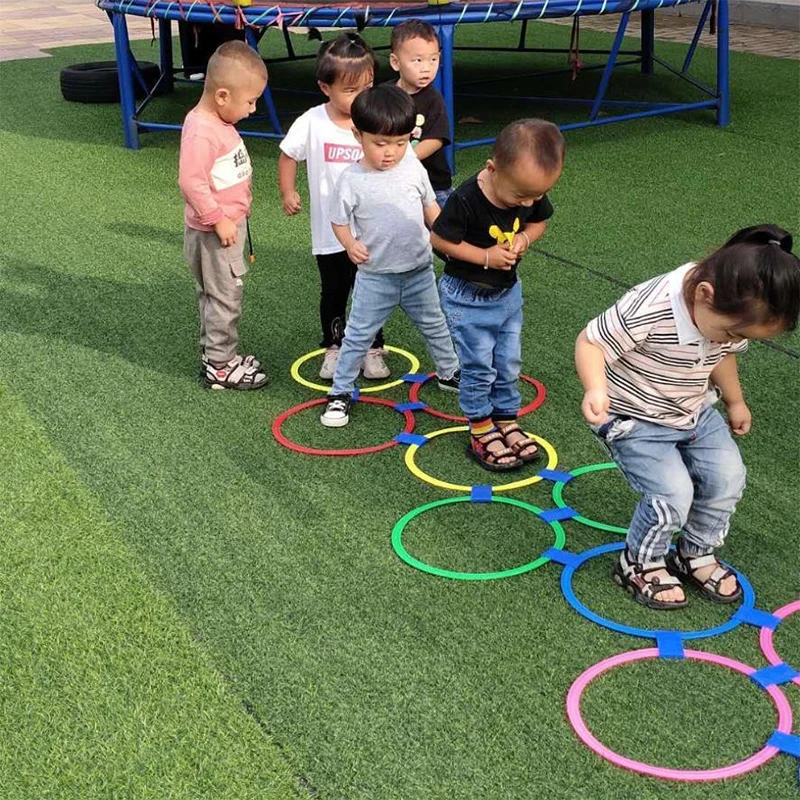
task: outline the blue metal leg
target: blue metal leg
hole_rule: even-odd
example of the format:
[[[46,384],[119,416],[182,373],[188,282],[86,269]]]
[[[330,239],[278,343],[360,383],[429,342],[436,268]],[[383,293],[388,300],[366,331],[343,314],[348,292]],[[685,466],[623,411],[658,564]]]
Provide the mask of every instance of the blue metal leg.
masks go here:
[[[713,0],[707,0],[696,29],[688,51],[681,69],[683,75],[689,71],[693,58],[708,17],[712,7]]]
[[[174,68],[173,61],[173,56],[171,22],[169,19],[159,19],[159,38],[160,60],[162,83],[166,92],[172,92],[174,88],[173,75]]]
[[[729,43],[729,17],[728,0],[719,0],[717,10],[717,82],[718,102],[717,125],[726,127],[730,121],[730,66]]]
[[[440,79],[440,90],[443,96],[447,111],[450,137],[450,144],[444,150],[451,173],[455,174],[455,121],[453,71],[454,62],[453,55],[454,25],[442,25],[438,27],[441,50],[441,58],[438,78]]]
[[[622,14],[618,28],[601,80],[590,115],[590,121],[594,121],[599,114],[610,80],[624,36],[630,16],[630,11]]]
[[[654,10],[646,10],[641,13],[641,49],[642,57],[641,70],[643,74],[649,75],[653,73],[653,57],[655,41],[655,14]]]
[[[284,135],[275,106],[269,85],[266,85],[263,95],[263,98],[273,131],[277,134]],[[253,29],[249,27],[246,30],[246,39],[248,44],[258,53],[258,39]]]
[[[112,12],[111,17],[114,34],[115,46],[120,92],[120,100],[125,148],[139,149],[139,140],[136,122],[134,118],[135,106],[135,99],[133,81],[133,66],[126,20],[124,14],[117,12]]]

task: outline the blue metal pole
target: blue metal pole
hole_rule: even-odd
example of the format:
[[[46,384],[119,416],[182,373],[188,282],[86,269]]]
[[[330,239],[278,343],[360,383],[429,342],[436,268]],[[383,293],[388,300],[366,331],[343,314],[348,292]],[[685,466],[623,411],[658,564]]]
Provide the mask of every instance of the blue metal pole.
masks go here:
[[[264,88],[263,97],[267,113],[274,132],[282,136],[283,132],[274,103],[269,85]],[[258,39],[253,28],[249,27],[246,30],[246,36],[247,42],[260,56],[258,45]]]
[[[713,0],[707,0],[697,26],[691,43],[681,69],[681,73],[686,73],[689,69],[692,61],[706,22],[712,6]]]
[[[728,0],[719,0],[717,10],[717,81],[718,103],[717,124],[724,127],[730,123],[730,65],[729,42],[729,17]]]
[[[166,92],[172,92],[174,88],[173,75],[174,69],[171,24],[170,19],[159,19],[159,38],[160,60],[161,72],[163,84]]]
[[[133,82],[133,66],[126,20],[124,14],[115,11],[111,13],[114,36],[120,94],[120,102],[123,126],[124,144],[128,149],[139,149],[139,142],[136,122],[134,118],[135,106],[135,98]]]
[[[454,66],[453,52],[454,32],[454,25],[440,25],[438,29],[441,47],[441,61],[440,65],[441,89],[447,111],[450,137],[450,143],[444,150],[451,173],[455,174],[455,120],[453,72]]]
[[[655,42],[655,14],[654,10],[646,10],[641,12],[641,53],[642,57],[641,70],[643,74],[651,75],[653,72],[653,57]]]
[[[631,13],[627,12],[622,14],[618,28],[601,80],[595,100],[590,115],[590,120],[594,121],[599,114],[610,80],[615,64],[618,52],[620,50],[629,19]]]

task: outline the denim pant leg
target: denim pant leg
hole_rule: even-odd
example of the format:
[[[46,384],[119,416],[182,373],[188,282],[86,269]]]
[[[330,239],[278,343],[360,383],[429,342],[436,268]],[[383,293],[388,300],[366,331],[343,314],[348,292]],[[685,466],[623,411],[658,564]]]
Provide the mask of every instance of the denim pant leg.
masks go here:
[[[438,376],[445,379],[451,379],[458,368],[458,361],[448,327],[442,309],[432,265],[407,273],[403,273],[404,279],[400,300],[400,306],[423,336]]]
[[[694,498],[681,538],[681,552],[690,558],[711,553],[723,544],[729,529],[730,519],[743,492],[745,484],[746,472],[738,447],[733,440],[727,424],[719,412],[709,406],[702,411],[692,437],[680,448],[682,457],[695,486]]]
[[[629,557],[637,563],[645,563],[665,556],[669,549],[672,535],[686,524],[693,499],[694,486],[679,449],[680,444],[691,436],[692,431],[682,431],[636,419],[630,431],[606,443],[615,461],[633,489],[641,495],[630,524],[626,540]],[[599,435],[603,439],[603,432],[609,424],[600,429]]]
[[[523,303],[521,283],[519,279],[514,286],[503,296],[507,307],[507,317],[498,332],[495,345],[493,365],[497,375],[491,391],[491,398],[494,418],[502,420],[515,419],[521,404],[521,398],[518,382],[522,364],[521,353],[521,336],[523,317],[522,309]]]
[[[491,388],[496,378],[496,372],[492,365],[497,321],[492,309],[491,294],[461,279],[445,274],[439,284],[442,307],[449,327],[461,367],[459,403],[464,415],[471,420],[479,420],[489,418],[492,412]]]
[[[397,275],[372,273],[358,270],[352,295],[351,307],[331,389],[329,395],[351,395],[365,355],[372,344],[376,334],[399,303],[401,283]]]
[[[434,192],[437,204],[443,209],[447,202],[447,201],[454,191],[454,187],[450,187],[450,188],[442,190],[436,190]]]

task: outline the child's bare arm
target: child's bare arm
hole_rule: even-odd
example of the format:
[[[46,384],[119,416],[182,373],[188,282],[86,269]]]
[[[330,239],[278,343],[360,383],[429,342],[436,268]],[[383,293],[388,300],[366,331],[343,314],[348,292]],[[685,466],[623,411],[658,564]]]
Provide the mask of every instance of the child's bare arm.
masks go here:
[[[369,253],[365,245],[354,237],[349,224],[339,225],[332,223],[332,227],[334,234],[345,249],[350,260],[357,265],[364,263],[369,259]]]
[[[518,257],[509,250],[498,245],[486,249],[475,246],[463,241],[458,243],[454,243],[444,239],[432,231],[431,236],[432,246],[441,253],[453,258],[487,268],[505,271],[509,270],[516,264]]]
[[[605,361],[603,351],[588,339],[585,329],[577,337],[575,349],[575,360],[577,372],[585,391],[581,409],[584,417],[589,424],[600,425],[606,422],[609,403],[605,370]]]
[[[429,157],[442,148],[443,144],[443,139],[425,139],[419,142],[414,148],[417,158],[421,161]]]
[[[281,151],[278,162],[278,175],[279,189],[281,194],[283,209],[287,215],[292,215],[298,213],[302,207],[300,196],[296,190],[297,162],[293,159]]]
[[[425,223],[430,230],[441,213],[441,207],[435,202],[430,205],[424,207],[424,219]]]
[[[527,223],[522,230],[518,232],[514,239],[511,250],[520,258],[532,244],[544,236],[547,226],[547,221]]]
[[[738,374],[738,367],[735,354],[731,353],[722,359],[710,374],[710,381],[720,389],[722,400],[726,407],[730,426],[733,432],[738,435],[744,435],[750,431],[752,419],[751,413],[745,402]]]

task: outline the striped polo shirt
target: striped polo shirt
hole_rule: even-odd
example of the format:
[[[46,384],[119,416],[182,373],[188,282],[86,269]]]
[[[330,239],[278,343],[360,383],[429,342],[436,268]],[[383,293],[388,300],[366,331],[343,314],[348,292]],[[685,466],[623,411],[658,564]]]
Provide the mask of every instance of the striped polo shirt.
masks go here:
[[[586,329],[588,340],[603,350],[611,413],[638,418],[682,430],[695,427],[699,413],[706,404],[710,373],[726,355],[746,350],[747,341],[719,344],[706,339],[693,323],[683,295],[683,283],[686,273],[696,265],[690,262],[671,272],[640,284],[629,291],[612,307],[590,322]]]

